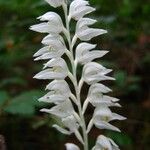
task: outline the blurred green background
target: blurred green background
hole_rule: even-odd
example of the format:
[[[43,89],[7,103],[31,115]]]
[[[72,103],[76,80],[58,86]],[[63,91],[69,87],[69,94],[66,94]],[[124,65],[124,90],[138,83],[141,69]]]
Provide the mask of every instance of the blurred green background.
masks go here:
[[[64,150],[64,143],[71,141],[76,143],[74,136],[68,137],[61,135],[51,127],[55,119],[48,115],[39,112],[39,109],[45,105],[36,101],[37,99],[45,93],[44,89],[46,82],[34,80],[33,75],[41,70],[42,62],[33,62],[32,56],[41,46],[40,42],[44,35],[32,32],[28,29],[31,25],[36,23],[36,17],[44,13],[53,9],[42,0],[0,0],[0,71],[1,69],[0,78],[0,134],[4,136],[8,150]],[[97,27],[103,28],[108,30],[109,34],[94,39],[91,43],[98,43],[98,47],[102,49],[106,49],[110,50],[110,54],[100,60],[101,63],[110,68],[114,69],[115,82],[106,84],[114,89],[113,95],[121,99],[122,108],[116,110],[128,118],[128,120],[121,122],[116,122],[114,123],[122,129],[122,133],[118,133],[103,131],[107,135],[114,139],[118,143],[122,150],[150,150],[150,88],[149,84],[150,80],[150,55],[149,51],[150,33],[149,27],[150,15],[150,4],[148,0],[90,0],[90,3],[98,9],[91,17],[98,19]],[[102,133],[102,131],[93,129],[90,135],[90,145],[94,144],[96,136]],[[89,116],[91,116],[91,110],[89,109]],[[60,7],[56,12],[61,12]]]

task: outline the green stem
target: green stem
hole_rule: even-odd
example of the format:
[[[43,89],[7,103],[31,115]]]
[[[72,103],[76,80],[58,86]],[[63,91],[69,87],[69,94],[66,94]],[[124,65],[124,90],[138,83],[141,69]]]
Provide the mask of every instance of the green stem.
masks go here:
[[[72,44],[70,32],[70,28],[69,23],[70,25],[68,18],[68,10],[67,5],[63,5],[64,12],[65,14],[66,24],[66,28],[68,32],[68,36],[67,38],[69,46],[69,49],[71,53],[71,57],[70,59],[72,67],[72,70],[74,78],[74,84],[73,82],[75,89],[77,101],[77,105],[79,113],[79,115],[81,119],[81,126],[83,134],[84,146],[84,150],[88,150],[88,136],[86,130],[86,124],[84,116],[82,113],[82,108],[80,96],[81,89],[82,85],[81,84],[80,89],[77,81],[77,70],[75,61],[73,51],[73,47],[74,45]]]

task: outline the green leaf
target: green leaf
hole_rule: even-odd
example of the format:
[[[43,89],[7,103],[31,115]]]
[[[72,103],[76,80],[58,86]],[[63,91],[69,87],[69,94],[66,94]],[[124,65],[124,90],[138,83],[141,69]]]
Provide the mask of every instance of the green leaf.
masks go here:
[[[122,146],[131,146],[132,144],[132,139],[126,134],[113,132],[109,131],[108,133],[107,131],[107,136],[114,140],[115,142]]]
[[[9,96],[7,92],[5,91],[0,91],[0,106],[2,106],[6,101],[7,99],[8,101]]]
[[[27,92],[20,94],[22,95],[17,96],[11,100],[11,101],[5,109],[6,112],[8,113],[22,115],[27,116],[31,116],[35,114],[35,108],[38,107],[42,106],[44,104],[39,102],[36,100],[44,94],[40,91],[38,90],[34,90],[32,91]]]

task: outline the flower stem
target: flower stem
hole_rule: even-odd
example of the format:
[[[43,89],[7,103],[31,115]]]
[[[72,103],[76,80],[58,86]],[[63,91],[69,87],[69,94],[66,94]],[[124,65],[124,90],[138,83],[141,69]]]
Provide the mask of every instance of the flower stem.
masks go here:
[[[81,120],[81,126],[83,134],[84,144],[84,150],[88,150],[88,136],[86,130],[86,124],[84,116],[82,113],[82,108],[80,96],[81,89],[82,85],[79,86],[77,80],[77,68],[75,62],[73,51],[73,47],[74,45],[72,44],[70,32],[70,27],[69,23],[70,25],[68,18],[68,10],[67,5],[63,5],[63,7],[65,15],[66,24],[66,28],[68,32],[68,36],[67,38],[69,46],[69,49],[71,53],[71,57],[70,59],[72,67],[73,77],[74,75],[74,84],[73,82],[75,90],[76,93],[77,105],[79,113],[79,116]],[[75,43],[74,41],[73,43]]]

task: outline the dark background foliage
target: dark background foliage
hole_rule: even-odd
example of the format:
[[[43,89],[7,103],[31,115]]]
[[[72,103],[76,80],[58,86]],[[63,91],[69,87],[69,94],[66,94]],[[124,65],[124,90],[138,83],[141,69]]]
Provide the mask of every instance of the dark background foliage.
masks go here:
[[[34,63],[32,56],[41,46],[40,42],[43,37],[43,35],[31,32],[28,28],[37,22],[34,18],[50,10],[54,10],[42,0],[0,0],[0,71],[1,69],[0,78],[0,133],[5,138],[8,150],[49,150],[64,149],[64,143],[69,141],[76,142],[74,136],[65,137],[50,127],[56,120],[50,116],[39,113],[39,109],[45,105],[36,101],[37,99],[45,93],[44,90],[45,82],[37,81],[31,78],[34,74],[41,70],[42,63]],[[122,108],[116,110],[128,118],[126,121],[114,123],[122,129],[122,133],[117,133],[105,131],[105,134],[114,139],[120,146],[122,150],[150,150],[150,89],[149,85],[150,77],[149,73],[150,63],[150,55],[149,51],[150,33],[149,27],[150,13],[150,3],[146,0],[91,0],[90,3],[98,9],[91,17],[98,19],[97,27],[108,29],[109,34],[96,38],[91,42],[98,43],[98,47],[102,49],[110,49],[110,54],[98,61],[108,67],[114,69],[113,75],[117,80],[113,83],[106,83],[114,90],[113,95],[121,99]],[[96,136],[102,133],[102,131],[93,129],[90,135],[90,144],[93,146]],[[92,112],[89,108],[88,114],[90,118]],[[60,7],[56,12],[61,12]],[[81,74],[79,70],[79,75]]]

